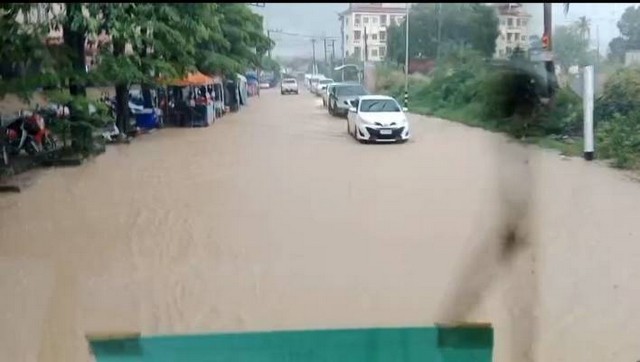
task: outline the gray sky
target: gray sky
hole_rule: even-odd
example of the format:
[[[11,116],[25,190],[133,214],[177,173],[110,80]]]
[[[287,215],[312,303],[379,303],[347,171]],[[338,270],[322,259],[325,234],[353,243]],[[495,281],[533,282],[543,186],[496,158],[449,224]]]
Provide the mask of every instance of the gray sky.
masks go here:
[[[348,3],[297,3],[293,4],[281,3],[267,3],[264,8],[251,8],[265,17],[266,28],[297,34],[323,36],[321,35],[340,37],[340,28],[336,13],[348,8]],[[594,49],[597,43],[595,35],[599,35],[601,53],[605,54],[608,49],[608,42],[619,34],[616,24],[624,10],[629,6],[638,4],[630,3],[572,3],[568,14],[564,16],[562,3],[554,3],[553,7],[554,25],[564,25],[569,24],[582,16],[591,19],[592,29],[591,33]],[[277,43],[273,53],[282,56],[311,56],[312,50],[311,42],[309,37],[283,35],[273,33],[272,37]],[[532,15],[531,34],[537,33],[542,34],[542,3],[529,3],[524,6]],[[318,42],[316,46],[317,55],[322,56],[322,43]],[[339,54],[339,40],[336,40],[336,54]]]
[[[340,44],[339,40],[340,30],[337,13],[348,8],[348,3],[266,3],[264,8],[253,7],[253,10],[263,15],[265,19],[265,28],[290,33],[306,35],[314,35],[320,37],[324,35],[336,37],[335,48],[337,57],[340,53]],[[272,33],[271,36],[277,44],[273,51],[274,55],[287,56],[311,56],[312,52],[311,37],[294,36]],[[316,56],[322,56],[322,42],[318,41],[316,45]]]

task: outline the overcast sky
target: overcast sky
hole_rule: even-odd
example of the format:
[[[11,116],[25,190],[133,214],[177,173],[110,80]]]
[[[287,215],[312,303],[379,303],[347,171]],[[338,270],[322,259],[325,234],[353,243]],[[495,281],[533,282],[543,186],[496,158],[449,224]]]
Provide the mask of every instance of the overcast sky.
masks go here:
[[[340,51],[340,26],[338,20],[337,13],[348,8],[348,3],[298,3],[294,4],[280,3],[266,3],[264,8],[252,8],[264,16],[266,28],[296,34],[320,37],[324,35],[336,37],[335,49],[337,57]],[[601,53],[606,54],[610,40],[619,35],[616,24],[625,9],[629,6],[639,4],[629,3],[572,3],[568,14],[564,16],[562,3],[553,3],[553,25],[564,25],[572,22],[583,16],[591,19],[592,29],[591,33],[594,49],[597,43],[595,35],[599,36]],[[310,37],[300,36],[295,36],[272,33],[272,38],[277,42],[274,55],[287,56],[311,56],[312,48]],[[537,33],[542,34],[542,3],[529,3],[524,5],[533,18],[530,30],[531,34]],[[316,47],[317,56],[322,56],[322,43],[318,42]]]

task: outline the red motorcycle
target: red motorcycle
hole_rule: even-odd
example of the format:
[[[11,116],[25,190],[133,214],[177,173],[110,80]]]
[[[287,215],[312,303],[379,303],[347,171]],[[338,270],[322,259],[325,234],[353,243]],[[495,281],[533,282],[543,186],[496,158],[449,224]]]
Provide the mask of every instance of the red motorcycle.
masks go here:
[[[14,156],[19,154],[23,149],[30,155],[34,155],[40,152],[55,150],[57,146],[56,142],[51,133],[46,127],[44,119],[40,114],[35,113],[31,115],[23,115],[7,125],[5,129],[5,147],[9,154]]]

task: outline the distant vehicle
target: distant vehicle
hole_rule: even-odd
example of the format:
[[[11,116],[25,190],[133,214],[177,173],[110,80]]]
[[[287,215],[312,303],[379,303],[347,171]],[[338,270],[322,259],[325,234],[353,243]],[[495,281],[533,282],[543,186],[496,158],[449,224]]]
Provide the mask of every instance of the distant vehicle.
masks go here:
[[[266,82],[263,82],[259,83],[259,88],[262,89],[269,89],[270,87],[270,83]]]
[[[287,78],[282,80],[281,85],[281,93],[282,95],[287,94],[299,94],[298,84],[296,79],[292,78]]]
[[[350,106],[347,121],[348,133],[361,143],[376,142],[398,142],[405,143],[410,137],[408,120],[405,114],[406,109],[403,109],[396,100],[391,97],[379,95],[366,95],[350,101]]]
[[[313,75],[310,79],[310,86],[309,88],[311,92],[315,94],[316,93],[316,89],[318,85],[320,80],[326,78],[322,75]]]
[[[346,117],[350,106],[348,102],[361,96],[368,95],[368,93],[362,85],[357,83],[340,83],[335,85],[329,90],[327,104],[328,112],[332,115]]]
[[[335,82],[327,85],[324,92],[322,92],[323,103],[323,107],[327,107],[329,98],[329,94],[335,85],[341,84],[339,83],[335,83]]]
[[[314,93],[318,96],[322,96],[322,93],[325,92],[326,88],[329,84],[334,83],[334,80],[329,78],[325,78],[319,80]]]

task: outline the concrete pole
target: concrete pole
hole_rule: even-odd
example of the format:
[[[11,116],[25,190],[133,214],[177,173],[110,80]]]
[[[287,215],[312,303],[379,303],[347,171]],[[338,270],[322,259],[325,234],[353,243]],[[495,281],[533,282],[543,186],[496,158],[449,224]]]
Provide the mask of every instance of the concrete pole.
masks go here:
[[[312,45],[312,54],[313,58],[312,63],[313,63],[312,68],[312,72],[315,76],[316,72],[316,62],[315,45],[316,39],[311,39]]]
[[[325,67],[328,61],[327,56],[327,40],[326,36],[323,40],[324,54],[324,59]]]
[[[406,3],[406,18],[405,23],[406,27],[405,31],[406,35],[405,40],[405,75],[404,96],[404,107],[408,107],[408,78],[409,56],[409,3]]]
[[[594,68],[591,64],[590,66],[585,66],[583,70],[583,118],[584,154],[584,159],[590,161],[594,159],[594,127],[593,123],[594,101]]]
[[[267,37],[270,41],[271,40],[270,33],[272,31],[268,30],[267,31]],[[271,48],[269,48],[268,53],[268,57],[271,58]]]

